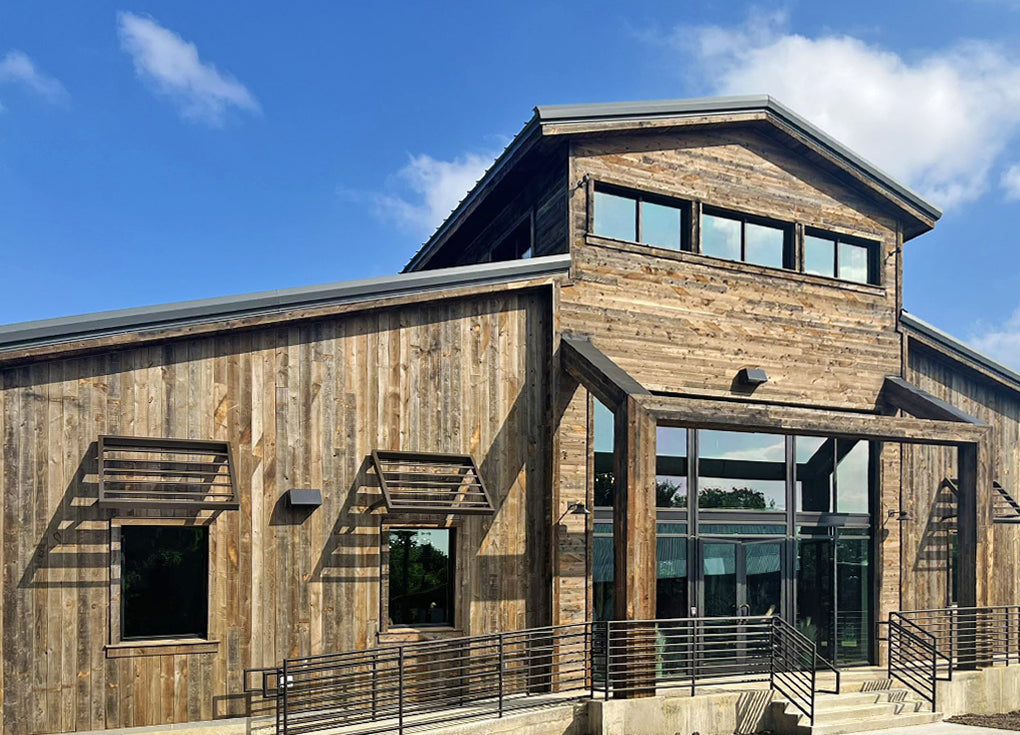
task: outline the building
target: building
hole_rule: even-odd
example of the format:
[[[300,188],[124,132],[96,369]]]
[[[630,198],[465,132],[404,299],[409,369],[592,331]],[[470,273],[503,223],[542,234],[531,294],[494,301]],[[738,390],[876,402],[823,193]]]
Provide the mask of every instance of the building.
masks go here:
[[[3,735],[30,735],[247,717],[296,681],[280,663],[328,653],[399,650],[403,667],[418,641],[442,641],[554,626],[583,626],[589,668],[599,620],[727,619],[728,675],[758,656],[751,619],[789,623],[794,647],[807,642],[838,668],[885,663],[889,638],[900,675],[921,698],[941,685],[918,668],[929,659],[950,671],[1020,658],[1020,487],[1020,376],[902,310],[902,249],[936,225],[939,210],[768,97],[540,107],[532,118],[443,225],[394,277],[0,327]],[[584,669],[584,685],[629,696],[653,694],[664,655],[687,656],[689,642],[657,650],[658,670],[641,669],[637,638],[614,640],[634,666],[616,678]],[[571,669],[559,650],[547,654],[545,686],[554,691]],[[656,635],[694,635],[675,622]]]

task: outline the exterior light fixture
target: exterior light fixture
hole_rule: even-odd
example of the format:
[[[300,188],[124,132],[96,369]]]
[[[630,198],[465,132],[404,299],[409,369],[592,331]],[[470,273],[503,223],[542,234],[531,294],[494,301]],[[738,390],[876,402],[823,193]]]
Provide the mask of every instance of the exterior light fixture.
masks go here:
[[[562,521],[567,514],[574,515],[587,516],[591,515],[591,511],[586,506],[584,502],[570,502],[566,509],[560,517],[557,522]]]
[[[913,520],[913,518],[908,511],[902,510],[891,509],[888,514],[890,518],[893,518],[898,521],[901,522]]]
[[[321,491],[317,489],[292,489],[287,492],[287,503],[289,507],[310,510],[322,506],[322,498]]]
[[[740,370],[737,375],[737,382],[745,386],[756,387],[767,382],[768,377],[765,371],[760,368],[745,367]]]

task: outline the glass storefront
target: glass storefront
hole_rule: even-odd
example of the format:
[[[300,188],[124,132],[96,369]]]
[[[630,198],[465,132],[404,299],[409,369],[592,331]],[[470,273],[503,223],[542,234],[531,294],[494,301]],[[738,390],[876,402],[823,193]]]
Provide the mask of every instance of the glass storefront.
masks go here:
[[[820,654],[841,664],[869,662],[873,658],[872,535],[871,501],[874,482],[876,446],[865,440],[660,427],[656,436],[657,576],[657,618],[781,614],[818,644]],[[593,553],[593,592],[595,619],[611,619],[613,612],[613,414],[596,401],[593,425],[596,506]]]

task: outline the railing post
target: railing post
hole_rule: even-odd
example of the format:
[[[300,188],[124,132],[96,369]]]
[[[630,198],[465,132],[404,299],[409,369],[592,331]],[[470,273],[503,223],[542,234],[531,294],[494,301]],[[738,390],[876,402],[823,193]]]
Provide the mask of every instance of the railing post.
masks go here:
[[[498,716],[503,717],[504,695],[504,634],[500,631],[498,639],[498,654],[499,660],[498,683]]]
[[[398,647],[398,734],[403,735],[404,705],[404,648],[402,645]]]
[[[774,620],[770,628],[770,638],[769,661],[769,677],[770,689],[774,689],[775,664],[777,629],[777,624]]]
[[[284,658],[282,669],[282,677],[277,683],[277,735],[285,735],[287,730],[287,702],[288,690],[287,683],[289,678],[288,673],[288,662]]]
[[[378,653],[375,653],[372,658],[372,718],[374,721],[377,717],[378,680]]]
[[[611,621],[605,621],[605,667],[604,676],[605,694],[604,699],[608,701],[610,688],[611,666],[611,649],[612,637],[610,629],[611,627]]]

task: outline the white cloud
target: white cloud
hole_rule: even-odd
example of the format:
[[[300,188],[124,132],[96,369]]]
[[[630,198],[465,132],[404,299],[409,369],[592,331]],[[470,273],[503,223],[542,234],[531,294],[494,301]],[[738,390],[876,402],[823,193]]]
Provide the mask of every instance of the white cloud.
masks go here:
[[[942,206],[951,206],[977,198],[987,189],[989,176],[1006,146],[1020,128],[1020,64],[1002,49],[989,43],[967,42],[911,60],[849,36],[834,35],[811,38],[786,31],[786,15],[754,13],[741,27],[708,26],[676,29],[668,40],[697,63],[692,71],[705,81],[711,94],[770,94],[897,178],[902,179]]]
[[[221,73],[211,64],[201,61],[196,46],[150,19],[122,11],[118,16],[118,29],[122,49],[132,57],[137,75],[154,87],[156,91],[174,100],[183,116],[188,119],[215,125],[221,125],[228,109],[233,108],[256,113],[260,111],[259,103],[245,86],[228,74]]]
[[[32,60],[23,52],[16,50],[11,50],[0,61],[0,84],[18,84],[27,88],[50,102],[55,104],[64,103],[70,98],[63,85],[56,79],[38,70]],[[0,110],[3,110],[2,104]]]
[[[427,155],[410,155],[408,163],[389,179],[386,192],[370,195],[377,215],[384,219],[394,219],[403,228],[421,235],[429,234],[442,223],[478,180],[493,160],[494,156],[487,154],[466,154],[449,161],[439,160]]]
[[[1020,370],[1020,308],[1017,308],[1005,322],[1000,325],[979,325],[969,339],[969,343],[974,347],[1005,364]]]
[[[1005,192],[1007,199],[1020,199],[1020,163],[1009,166],[1002,175],[1001,184]]]

